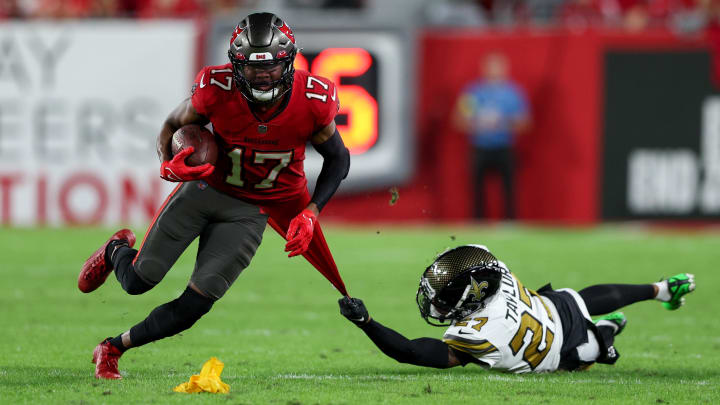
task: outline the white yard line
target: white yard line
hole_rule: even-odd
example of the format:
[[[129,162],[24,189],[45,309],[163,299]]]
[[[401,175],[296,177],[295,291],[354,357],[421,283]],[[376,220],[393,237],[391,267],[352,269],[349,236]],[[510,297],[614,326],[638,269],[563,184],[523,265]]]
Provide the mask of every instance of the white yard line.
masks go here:
[[[459,381],[475,381],[479,380],[511,382],[513,383],[540,382],[544,384],[601,384],[638,385],[644,385],[643,381],[639,379],[606,379],[596,380],[584,378],[571,380],[559,379],[556,380],[529,375],[529,376],[506,375],[490,374],[482,376],[454,375],[417,375],[370,374],[356,375],[328,374],[317,375],[315,374],[299,374],[291,373],[289,374],[279,374],[271,378],[274,379],[301,380],[378,380],[401,381],[417,381],[429,378],[434,380]],[[693,381],[684,380],[677,382],[681,384],[690,384],[702,386],[711,385],[711,381],[705,380]]]

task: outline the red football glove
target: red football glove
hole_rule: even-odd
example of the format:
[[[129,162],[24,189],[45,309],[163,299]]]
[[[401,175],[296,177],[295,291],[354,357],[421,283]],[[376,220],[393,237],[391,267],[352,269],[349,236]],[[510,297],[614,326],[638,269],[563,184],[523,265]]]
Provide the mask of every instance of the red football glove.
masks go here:
[[[313,237],[314,226],[317,219],[315,214],[310,209],[305,209],[293,219],[290,223],[286,237],[288,241],[285,247],[285,252],[290,252],[288,257],[293,257],[302,254],[306,252]]]
[[[176,182],[199,180],[210,176],[213,172],[215,167],[209,163],[198,166],[187,166],[184,159],[194,152],[194,147],[189,147],[182,150],[174,156],[172,160],[163,162],[161,166],[161,177],[167,181]]]

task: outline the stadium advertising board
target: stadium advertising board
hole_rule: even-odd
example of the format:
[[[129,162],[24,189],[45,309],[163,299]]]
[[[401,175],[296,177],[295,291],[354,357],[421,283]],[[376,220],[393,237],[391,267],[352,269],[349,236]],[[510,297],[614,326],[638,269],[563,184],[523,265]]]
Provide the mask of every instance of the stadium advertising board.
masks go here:
[[[136,223],[149,221],[172,185],[159,179],[155,140],[165,116],[188,94],[194,64],[196,30],[190,22],[143,23],[106,21],[101,23],[4,23],[0,28],[0,221],[9,225],[58,224]]]
[[[712,87],[710,69],[710,56],[706,50],[680,52],[636,51],[608,52],[605,58],[605,82],[606,86],[602,201],[603,219],[659,219],[688,218],[705,219],[720,216],[720,97]]]

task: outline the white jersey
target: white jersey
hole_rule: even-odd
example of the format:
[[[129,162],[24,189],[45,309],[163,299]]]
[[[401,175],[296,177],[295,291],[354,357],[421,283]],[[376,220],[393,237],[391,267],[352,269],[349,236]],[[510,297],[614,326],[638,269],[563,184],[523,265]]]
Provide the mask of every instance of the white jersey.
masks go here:
[[[470,354],[492,368],[517,373],[555,371],[558,367],[563,339],[562,326],[556,308],[548,298],[540,296],[534,291],[527,288],[503,265],[505,271],[498,291],[482,309],[475,312],[461,321],[455,321],[444,334],[443,341],[453,348]]]

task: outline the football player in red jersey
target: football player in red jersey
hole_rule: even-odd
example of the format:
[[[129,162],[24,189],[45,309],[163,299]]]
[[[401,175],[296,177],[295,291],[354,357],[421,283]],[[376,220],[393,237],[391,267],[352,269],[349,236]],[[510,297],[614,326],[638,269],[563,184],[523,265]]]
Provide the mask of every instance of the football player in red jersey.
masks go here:
[[[286,237],[289,256],[303,255],[344,295],[348,295],[317,221],[317,216],[349,171],[350,157],[333,120],[339,108],[335,85],[327,79],[294,69],[293,64],[297,51],[293,32],[283,20],[271,13],[254,13],[241,21],[231,36],[228,65],[204,67],[197,75],[191,97],[183,101],[167,118],[157,139],[157,150],[161,163],[161,176],[166,180],[179,182],[154,219],[139,250],[132,249],[136,238],[130,230],[119,230],[86,261],[78,280],[79,289],[87,293],[99,287],[113,270],[122,287],[130,294],[142,294],[161,281],[180,255],[195,238],[200,237],[196,265],[187,288],[177,299],[157,307],[144,320],[118,336],[105,339],[96,348],[93,355],[97,378],[121,379],[117,363],[124,350],[174,335],[190,327],[221,298],[250,261],[260,243],[267,223]],[[172,157],[170,142],[175,131],[185,124],[212,125],[221,152],[216,165],[187,166],[184,159],[192,152],[191,147]],[[312,197],[308,194],[303,165],[308,140],[325,159]]]

